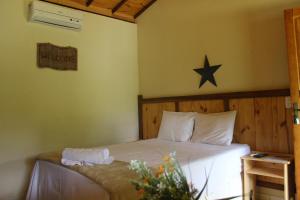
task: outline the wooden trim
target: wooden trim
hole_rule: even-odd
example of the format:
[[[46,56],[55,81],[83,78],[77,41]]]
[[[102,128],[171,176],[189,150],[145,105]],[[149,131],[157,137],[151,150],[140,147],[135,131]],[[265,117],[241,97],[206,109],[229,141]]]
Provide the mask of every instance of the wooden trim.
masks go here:
[[[270,90],[258,91],[238,92],[229,93],[211,94],[198,95],[184,96],[165,97],[151,98],[144,98],[140,100],[144,103],[152,103],[171,102],[183,101],[200,100],[206,100],[227,99],[237,99],[244,98],[265,97],[286,96],[290,96],[290,92],[289,89],[279,89],[277,90]]]
[[[144,138],[143,135],[143,114],[142,101],[143,97],[142,95],[138,95],[138,116],[139,132],[139,139],[143,139]]]
[[[92,4],[94,0],[87,0],[86,3],[87,8],[88,7]]]
[[[113,8],[112,9],[112,13],[114,13],[120,9],[128,0],[122,0]]]
[[[294,30],[294,9],[284,10],[286,36],[287,46],[289,73],[290,82],[293,82],[298,83],[299,77],[299,72],[297,68],[292,66],[298,66],[298,58],[296,57],[297,53],[296,38]],[[298,102],[299,95],[298,90],[299,86],[296,84],[290,84],[290,88],[292,100],[292,102]]]
[[[246,195],[250,194],[250,196],[247,196],[243,198],[246,200],[250,200],[254,199],[255,200],[255,195],[252,199],[252,194],[255,194],[256,188],[256,177],[255,175],[246,173],[247,171],[253,167],[254,163],[245,161],[243,163],[244,172],[243,175],[244,179],[243,180],[244,182],[243,186],[244,188],[243,193]]]
[[[299,91],[299,84],[300,86],[299,77],[299,45],[297,39],[299,36],[299,31],[296,27],[297,20],[299,24],[300,9],[290,9],[284,11],[285,23],[286,42],[287,46],[288,63],[290,88],[291,100],[292,104],[296,103],[300,104]],[[294,147],[295,163],[295,167],[296,195],[296,199],[300,199],[300,163],[298,159],[300,155],[300,139],[299,135],[300,131],[300,125],[293,124],[292,128],[293,132]]]
[[[139,11],[134,15],[135,20],[137,17],[138,17],[146,10],[153,4],[157,1],[155,0],[153,0],[145,6]]]

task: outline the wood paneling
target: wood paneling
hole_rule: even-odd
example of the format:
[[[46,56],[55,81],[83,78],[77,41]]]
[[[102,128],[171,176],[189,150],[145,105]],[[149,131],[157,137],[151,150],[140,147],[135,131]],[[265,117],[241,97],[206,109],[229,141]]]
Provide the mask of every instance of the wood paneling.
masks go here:
[[[187,101],[179,102],[179,111],[182,112],[195,112],[204,113],[223,112],[224,110],[224,101],[222,100],[202,100],[200,101]]]
[[[148,139],[157,137],[161,121],[163,111],[175,111],[175,103],[173,102],[168,102],[166,103],[158,103],[146,104],[142,105],[143,126],[143,139]]]
[[[273,138],[276,133],[273,130],[273,124],[276,117],[274,115],[273,117],[272,108],[273,99],[271,98],[261,98],[259,99],[255,99],[255,115],[256,135],[256,150],[261,151],[263,151],[272,152],[272,148]]]
[[[290,149],[290,153],[293,154],[294,154],[294,141],[293,130],[293,126],[292,111],[293,113],[292,109],[286,109],[286,112],[287,126],[289,134],[288,137],[289,135],[288,141],[289,139]]]
[[[254,109],[254,99],[252,98],[247,98],[245,99],[233,99],[229,101],[229,104],[230,110],[236,110],[237,112],[234,134],[234,142],[239,143],[245,143],[250,145],[251,149],[256,149],[256,131]]]
[[[97,14],[130,22],[134,23],[136,18],[156,1],[157,0],[42,0],[48,2],[57,4],[76,9],[94,13]]]
[[[96,7],[100,7],[108,9],[112,9],[121,1],[119,0],[109,0],[111,1],[105,0],[94,0],[92,4],[91,5]]]
[[[139,12],[142,8],[146,6],[150,3],[151,3],[152,0],[127,0],[127,3],[120,7],[120,9],[118,11],[119,14],[124,14],[132,16],[136,16],[134,15]]]
[[[273,107],[277,108],[273,110],[276,112],[272,115],[276,117],[274,120],[273,126],[273,130],[275,133],[273,139],[273,144],[277,149],[274,150],[274,152],[293,153],[293,143],[291,139],[292,139],[292,117],[291,113],[292,109],[287,109],[285,105],[285,98],[283,97],[277,97],[273,103]]]
[[[143,99],[141,95],[139,98],[140,115],[140,138],[144,138],[144,139],[156,137],[158,132],[163,110],[187,112],[194,112],[209,113],[222,112],[226,110],[236,110],[237,114],[234,133],[234,142],[239,143],[248,144],[252,150],[264,151],[278,153],[293,153],[293,141],[291,128],[292,126],[291,109],[286,109],[285,104],[285,96],[289,95],[288,90],[273,90],[269,91],[245,92],[189,96],[154,98]]]
[[[272,98],[259,98],[255,99],[255,110],[256,132],[256,150],[270,152],[287,153],[291,153],[291,145],[289,139],[291,132],[287,124],[287,120],[291,120],[292,119],[287,119],[285,106],[285,102],[284,97],[276,97]]]
[[[291,121],[290,114],[291,110],[285,108],[285,97],[266,97],[264,98],[256,98],[238,99],[234,99],[230,100],[230,110],[237,110],[237,115],[235,127],[234,137],[234,141],[240,143],[245,143],[250,145],[251,149],[260,151],[280,153],[292,153]]]

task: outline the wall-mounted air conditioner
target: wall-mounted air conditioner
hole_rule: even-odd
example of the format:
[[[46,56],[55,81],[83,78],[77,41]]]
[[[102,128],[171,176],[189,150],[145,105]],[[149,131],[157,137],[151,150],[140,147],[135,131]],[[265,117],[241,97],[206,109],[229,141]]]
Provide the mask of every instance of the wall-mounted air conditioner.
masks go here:
[[[40,23],[55,25],[67,28],[76,30],[80,30],[82,26],[83,16],[82,12],[80,11],[49,3],[41,1],[35,0],[30,5],[30,12],[29,17],[30,21],[35,22],[42,22]]]

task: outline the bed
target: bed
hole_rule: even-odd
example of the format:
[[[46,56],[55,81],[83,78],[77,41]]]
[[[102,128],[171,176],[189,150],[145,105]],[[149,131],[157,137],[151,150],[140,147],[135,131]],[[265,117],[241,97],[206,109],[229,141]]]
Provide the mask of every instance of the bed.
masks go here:
[[[252,150],[266,151],[282,153],[292,153],[291,121],[288,117],[291,110],[286,108],[285,99],[289,94],[289,90],[272,90],[266,91],[246,92],[190,96],[151,98],[145,99],[140,95],[138,100],[140,140],[136,142],[107,146],[115,160],[127,163],[133,160],[145,160],[151,168],[157,166],[165,155],[175,151],[178,159],[189,181],[193,183],[197,189],[202,188],[207,177],[210,177],[205,192],[209,199],[223,198],[242,194],[242,163],[240,157],[247,154]],[[136,196],[127,199],[126,195],[113,196],[104,186],[81,174],[64,166],[43,160],[37,160],[32,175],[27,195],[27,200],[70,199],[74,200],[85,199],[121,200],[126,199],[135,200]],[[226,146],[187,142],[173,142],[157,139],[163,111],[184,112],[213,113],[237,110],[233,138],[233,144]],[[269,186],[281,184],[278,180],[262,179],[257,180],[262,183],[268,181]]]
[[[242,195],[242,182],[241,171],[242,169],[240,157],[249,153],[250,149],[248,145],[240,144],[233,144],[229,146],[222,146],[185,142],[172,142],[156,139],[151,139],[136,142],[107,146],[116,160],[128,162],[138,159],[146,161],[148,165],[154,167],[160,164],[163,156],[172,152],[176,152],[177,157],[189,181],[193,183],[195,187],[199,189],[203,187],[206,179],[209,175],[209,180],[206,191],[206,195],[211,199],[221,198],[238,195]],[[78,173],[59,165],[54,164],[50,162],[38,160],[35,165],[27,196],[27,200],[45,199],[44,200],[62,199],[66,200],[71,199],[97,199],[106,200],[110,199],[109,193],[103,188],[89,179]]]

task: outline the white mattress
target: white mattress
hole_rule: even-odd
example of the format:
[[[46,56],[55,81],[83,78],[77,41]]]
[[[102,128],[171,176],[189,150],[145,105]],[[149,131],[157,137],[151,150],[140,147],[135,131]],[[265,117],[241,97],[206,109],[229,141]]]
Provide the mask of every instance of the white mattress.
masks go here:
[[[209,175],[209,181],[205,193],[209,199],[223,198],[242,194],[242,179],[241,175],[242,167],[242,163],[240,157],[249,153],[250,149],[248,145],[238,144],[233,144],[229,146],[222,146],[185,142],[170,142],[157,139],[153,139],[135,142],[108,146],[111,155],[117,160],[128,162],[132,160],[143,160],[150,166],[155,166],[161,163],[163,156],[175,151],[178,159],[188,179],[196,188],[201,189]],[[59,181],[66,180],[61,176],[83,176],[73,172],[67,175],[69,170],[60,166],[55,166],[56,173],[50,174],[53,169],[53,164],[47,162],[39,161],[36,165],[33,174],[27,197],[28,200],[38,200],[43,191],[48,192],[55,193],[57,199],[75,199],[77,190],[73,188],[70,188],[70,184],[65,184]],[[96,191],[98,187],[92,186],[95,188],[90,188],[86,194],[90,196],[93,190],[95,190],[95,198],[99,194],[105,194],[99,185],[99,191]],[[59,190],[64,192],[65,196],[59,196],[61,192],[54,190],[49,182],[54,182],[60,185]],[[80,189],[80,197],[84,196],[84,191]],[[84,182],[72,185],[85,185]],[[76,180],[87,181],[82,178]],[[72,182],[77,178],[71,178]],[[101,199],[109,199],[103,196]],[[47,195],[55,198],[52,194]],[[61,173],[57,173],[61,168]]]
[[[209,180],[206,192],[209,199],[223,198],[242,194],[242,181],[241,177],[242,167],[242,163],[240,157],[250,153],[250,149],[248,145],[242,144],[233,144],[229,146],[223,146],[186,142],[172,142],[156,139],[153,139],[136,142],[123,144],[113,145],[109,147],[111,154],[118,160],[129,162],[132,160],[143,160],[150,166],[154,166],[159,165],[162,161],[163,156],[167,155],[171,152],[176,152],[177,158],[181,165],[189,181],[191,181],[197,189],[201,189],[203,186],[207,177],[209,176]]]

